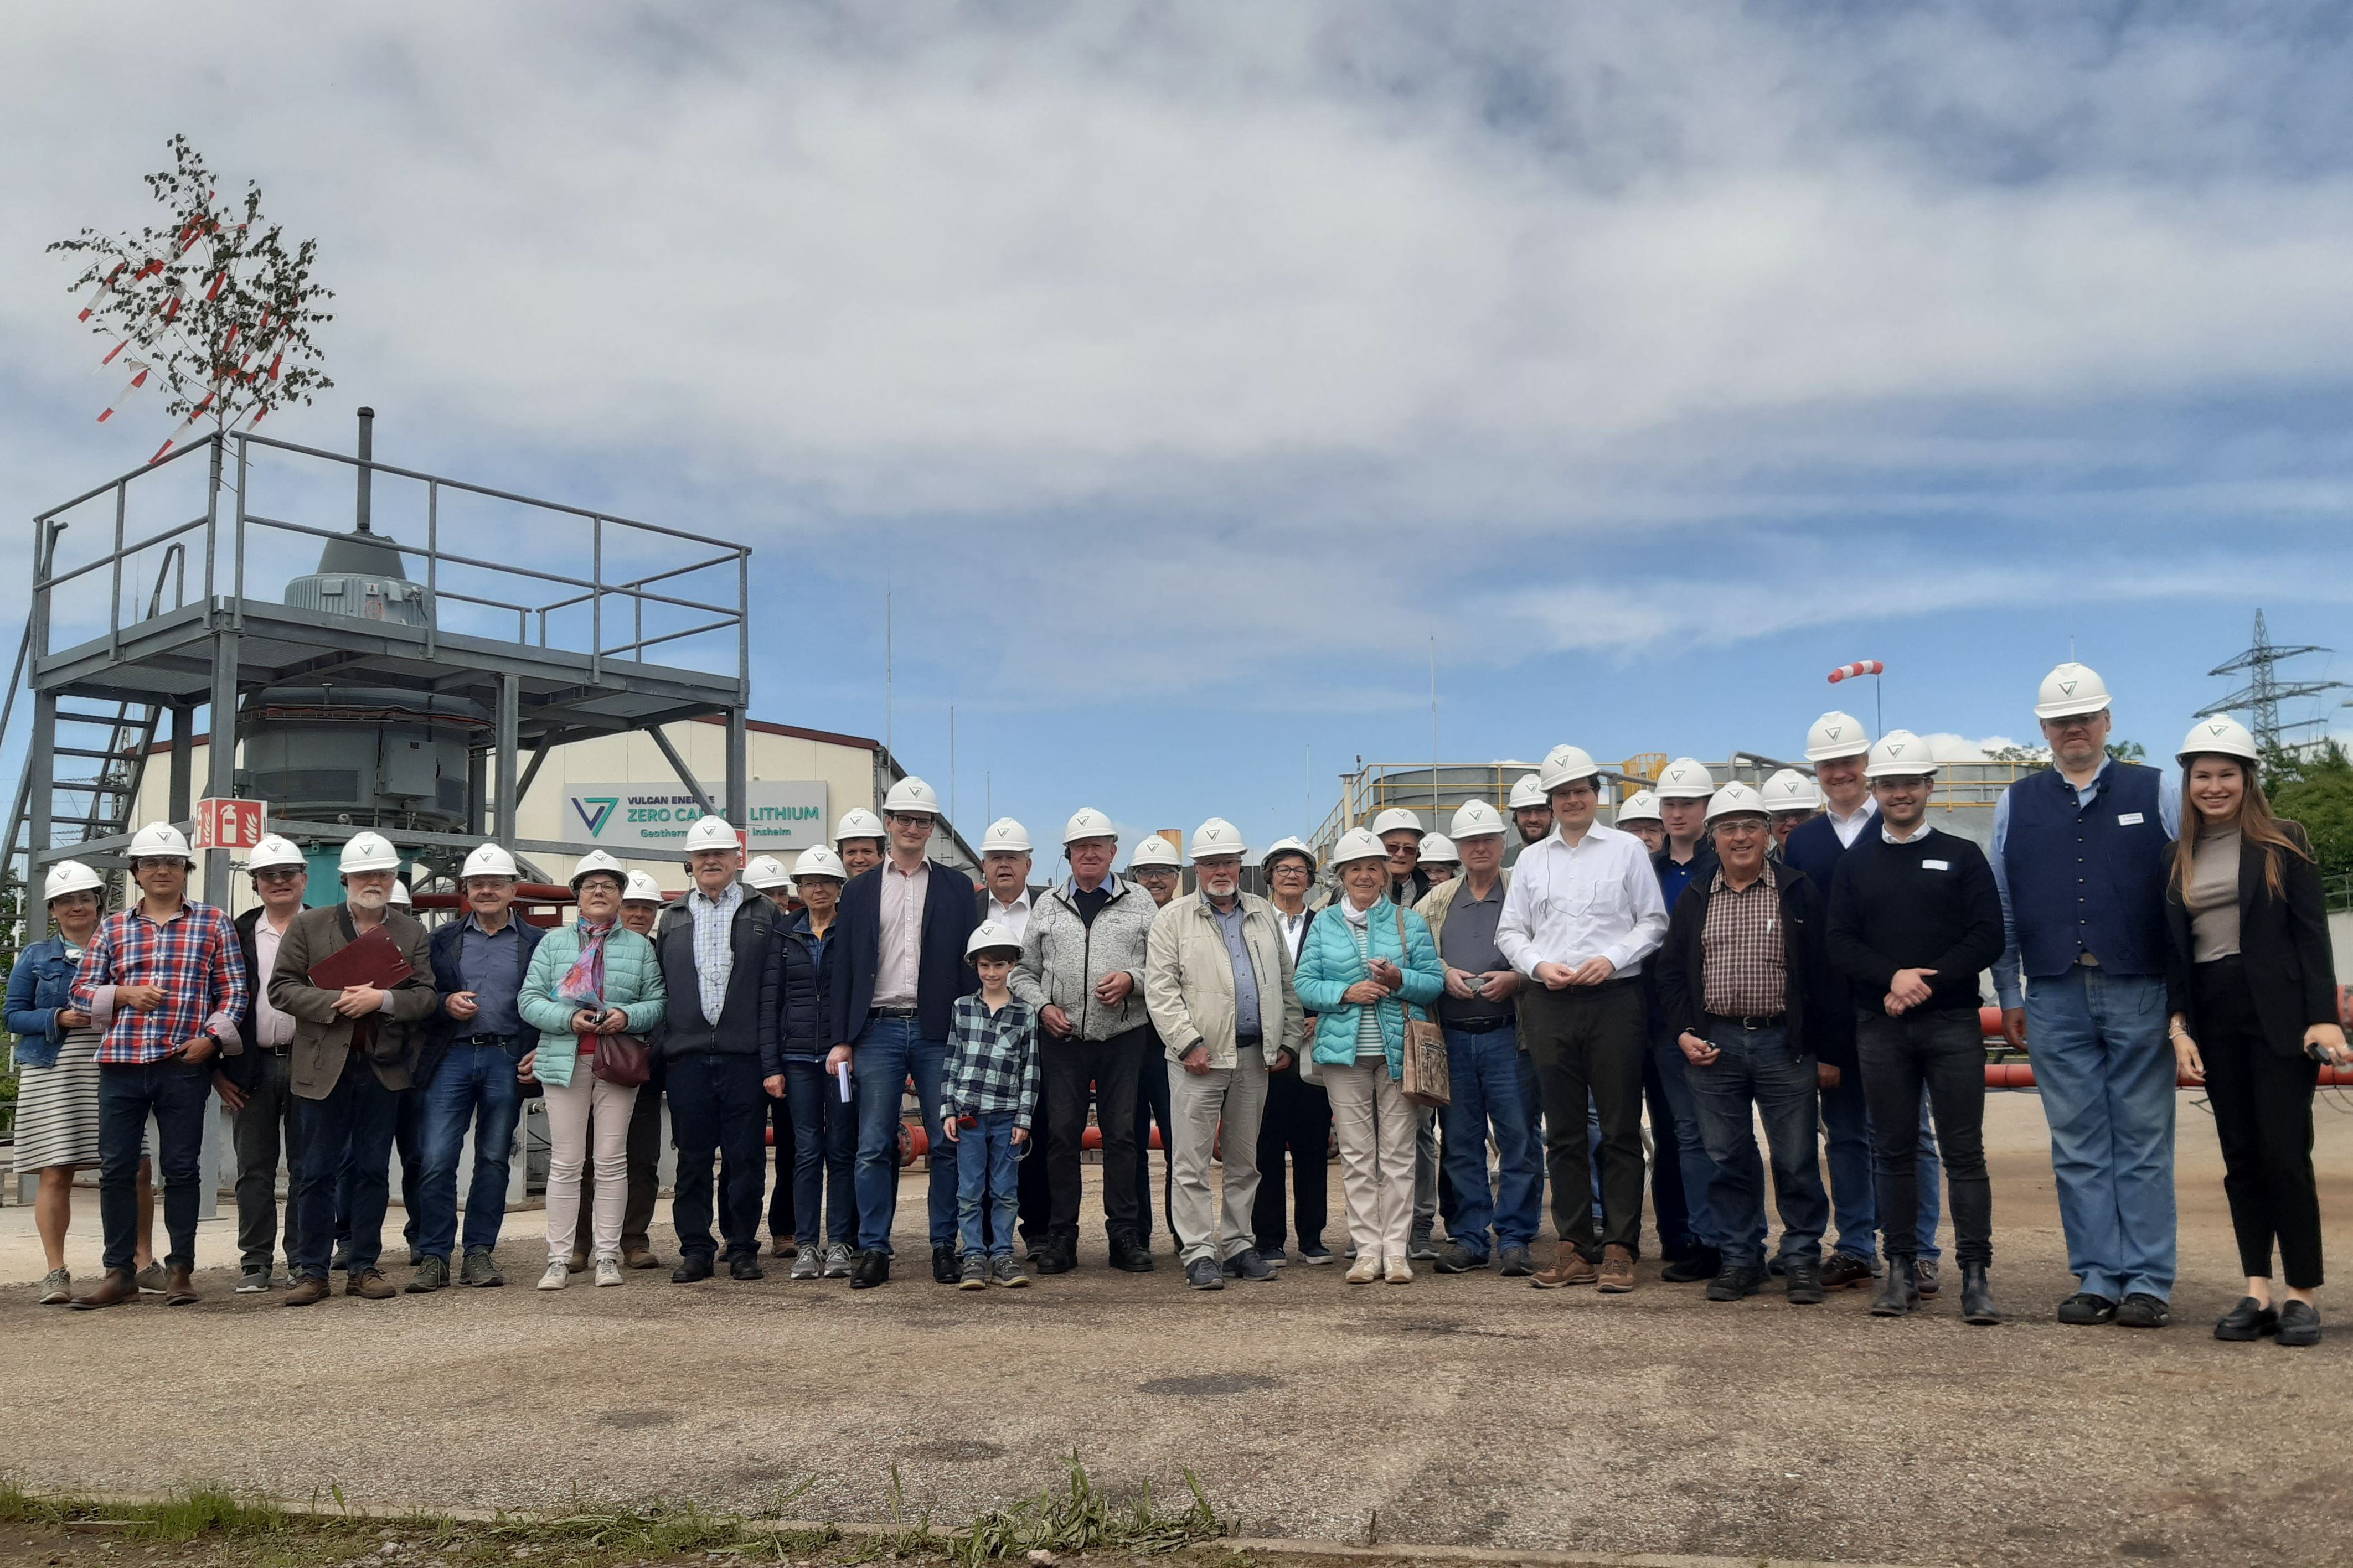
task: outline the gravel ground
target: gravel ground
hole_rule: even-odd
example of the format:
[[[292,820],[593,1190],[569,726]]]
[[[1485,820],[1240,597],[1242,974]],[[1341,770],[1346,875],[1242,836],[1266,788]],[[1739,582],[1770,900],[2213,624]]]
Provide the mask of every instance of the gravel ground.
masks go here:
[[[516,1234],[501,1252],[510,1288],[285,1311],[208,1272],[203,1305],[81,1314],[35,1307],[22,1289],[0,1305],[16,1415],[13,1468],[26,1485],[115,1490],[216,1480],[300,1500],[337,1485],[354,1506],[543,1506],[577,1495],[759,1508],[807,1481],[784,1511],[805,1518],[883,1518],[894,1465],[911,1511],[955,1521],[1052,1482],[1073,1448],[1103,1486],[1168,1493],[1188,1468],[1244,1535],[1879,1563],[2353,1562],[2341,1436],[2353,1411],[2353,1335],[2303,1352],[2214,1342],[2208,1327],[2238,1292],[2211,1124],[2185,1096],[2181,1126],[2183,1281],[2169,1331],[2063,1330],[2049,1314],[2068,1289],[2037,1099],[1998,1094],[1988,1112],[1996,1177],[1997,1290],[2017,1321],[1990,1331],[1960,1324],[1951,1292],[1914,1321],[1871,1320],[1861,1290],[1802,1310],[1772,1296],[1717,1306],[1644,1268],[1631,1296],[1536,1291],[1489,1273],[1351,1289],[1335,1269],[1292,1266],[1275,1284],[1187,1294],[1166,1255],[1154,1277],[1110,1272],[1093,1236],[1075,1275],[974,1297],[936,1288],[909,1246],[891,1287],[852,1295],[841,1282],[669,1283],[636,1273],[622,1290],[531,1291],[541,1244]],[[2332,1252],[2353,1247],[2353,1118],[2324,1108],[2318,1152]],[[923,1201],[914,1179],[902,1197],[902,1239]]]

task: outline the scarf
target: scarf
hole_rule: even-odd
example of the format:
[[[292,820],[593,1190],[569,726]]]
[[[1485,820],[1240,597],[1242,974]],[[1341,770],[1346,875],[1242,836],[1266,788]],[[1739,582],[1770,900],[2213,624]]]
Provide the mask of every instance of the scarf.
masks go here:
[[[606,984],[605,950],[607,939],[617,927],[615,920],[594,925],[584,918],[576,923],[582,942],[577,955],[556,989],[558,997],[584,1007],[602,1007]]]

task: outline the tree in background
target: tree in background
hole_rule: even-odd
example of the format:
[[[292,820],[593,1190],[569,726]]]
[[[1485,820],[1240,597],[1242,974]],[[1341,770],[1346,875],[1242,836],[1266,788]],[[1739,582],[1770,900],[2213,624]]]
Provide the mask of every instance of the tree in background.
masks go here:
[[[2275,814],[2302,823],[2312,843],[2321,873],[2330,878],[2353,874],[2353,760],[2337,742],[2327,738],[2316,745],[2293,748],[2275,746],[2265,751],[2262,774]]]

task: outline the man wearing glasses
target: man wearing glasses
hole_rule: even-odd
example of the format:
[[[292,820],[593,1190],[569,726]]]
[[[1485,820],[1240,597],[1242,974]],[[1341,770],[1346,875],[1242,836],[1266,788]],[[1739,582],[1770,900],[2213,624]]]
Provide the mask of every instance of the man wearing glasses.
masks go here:
[[[288,1167],[300,1167],[298,1124],[290,1079],[290,1056],[296,1020],[272,1005],[265,992],[282,939],[303,906],[308,866],[301,848],[280,836],[267,835],[256,845],[246,865],[261,906],[238,916],[234,922],[247,978],[248,1004],[238,1028],[247,1047],[238,1056],[223,1058],[214,1075],[214,1087],[234,1114],[234,1142],[237,1165],[236,1186],[241,1269],[237,1293],[261,1293],[270,1289],[280,1226],[277,1180],[282,1152]],[[295,1214],[290,1205],[283,1237],[290,1279],[299,1247]]]
[[[2031,1042],[2035,1076],[2051,1131],[2055,1185],[2078,1292],[2058,1305],[2061,1323],[2162,1328],[2177,1263],[2174,1184],[2175,1060],[2167,1037],[2165,897],[2166,846],[2179,832],[2181,791],[2176,774],[2109,756],[2110,696],[2094,670],[2070,661],[2043,679],[2035,710],[2054,765],[2025,773],[1997,802],[1990,858],[2001,895],[2006,942],[1993,973],[2006,1037],[2014,1047]]]

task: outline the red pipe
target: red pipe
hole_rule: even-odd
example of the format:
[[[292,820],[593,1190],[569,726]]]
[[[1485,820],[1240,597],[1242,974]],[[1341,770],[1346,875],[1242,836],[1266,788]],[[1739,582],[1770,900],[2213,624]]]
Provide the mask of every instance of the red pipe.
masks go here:
[[[2037,1086],[2031,1062],[2021,1060],[1988,1063],[1985,1069],[1987,1089],[2032,1089]],[[2316,1081],[2322,1088],[2353,1088],[2353,1068],[2319,1064]],[[2177,1088],[2196,1089],[2206,1087],[2201,1081],[2181,1077],[2177,1079]]]

